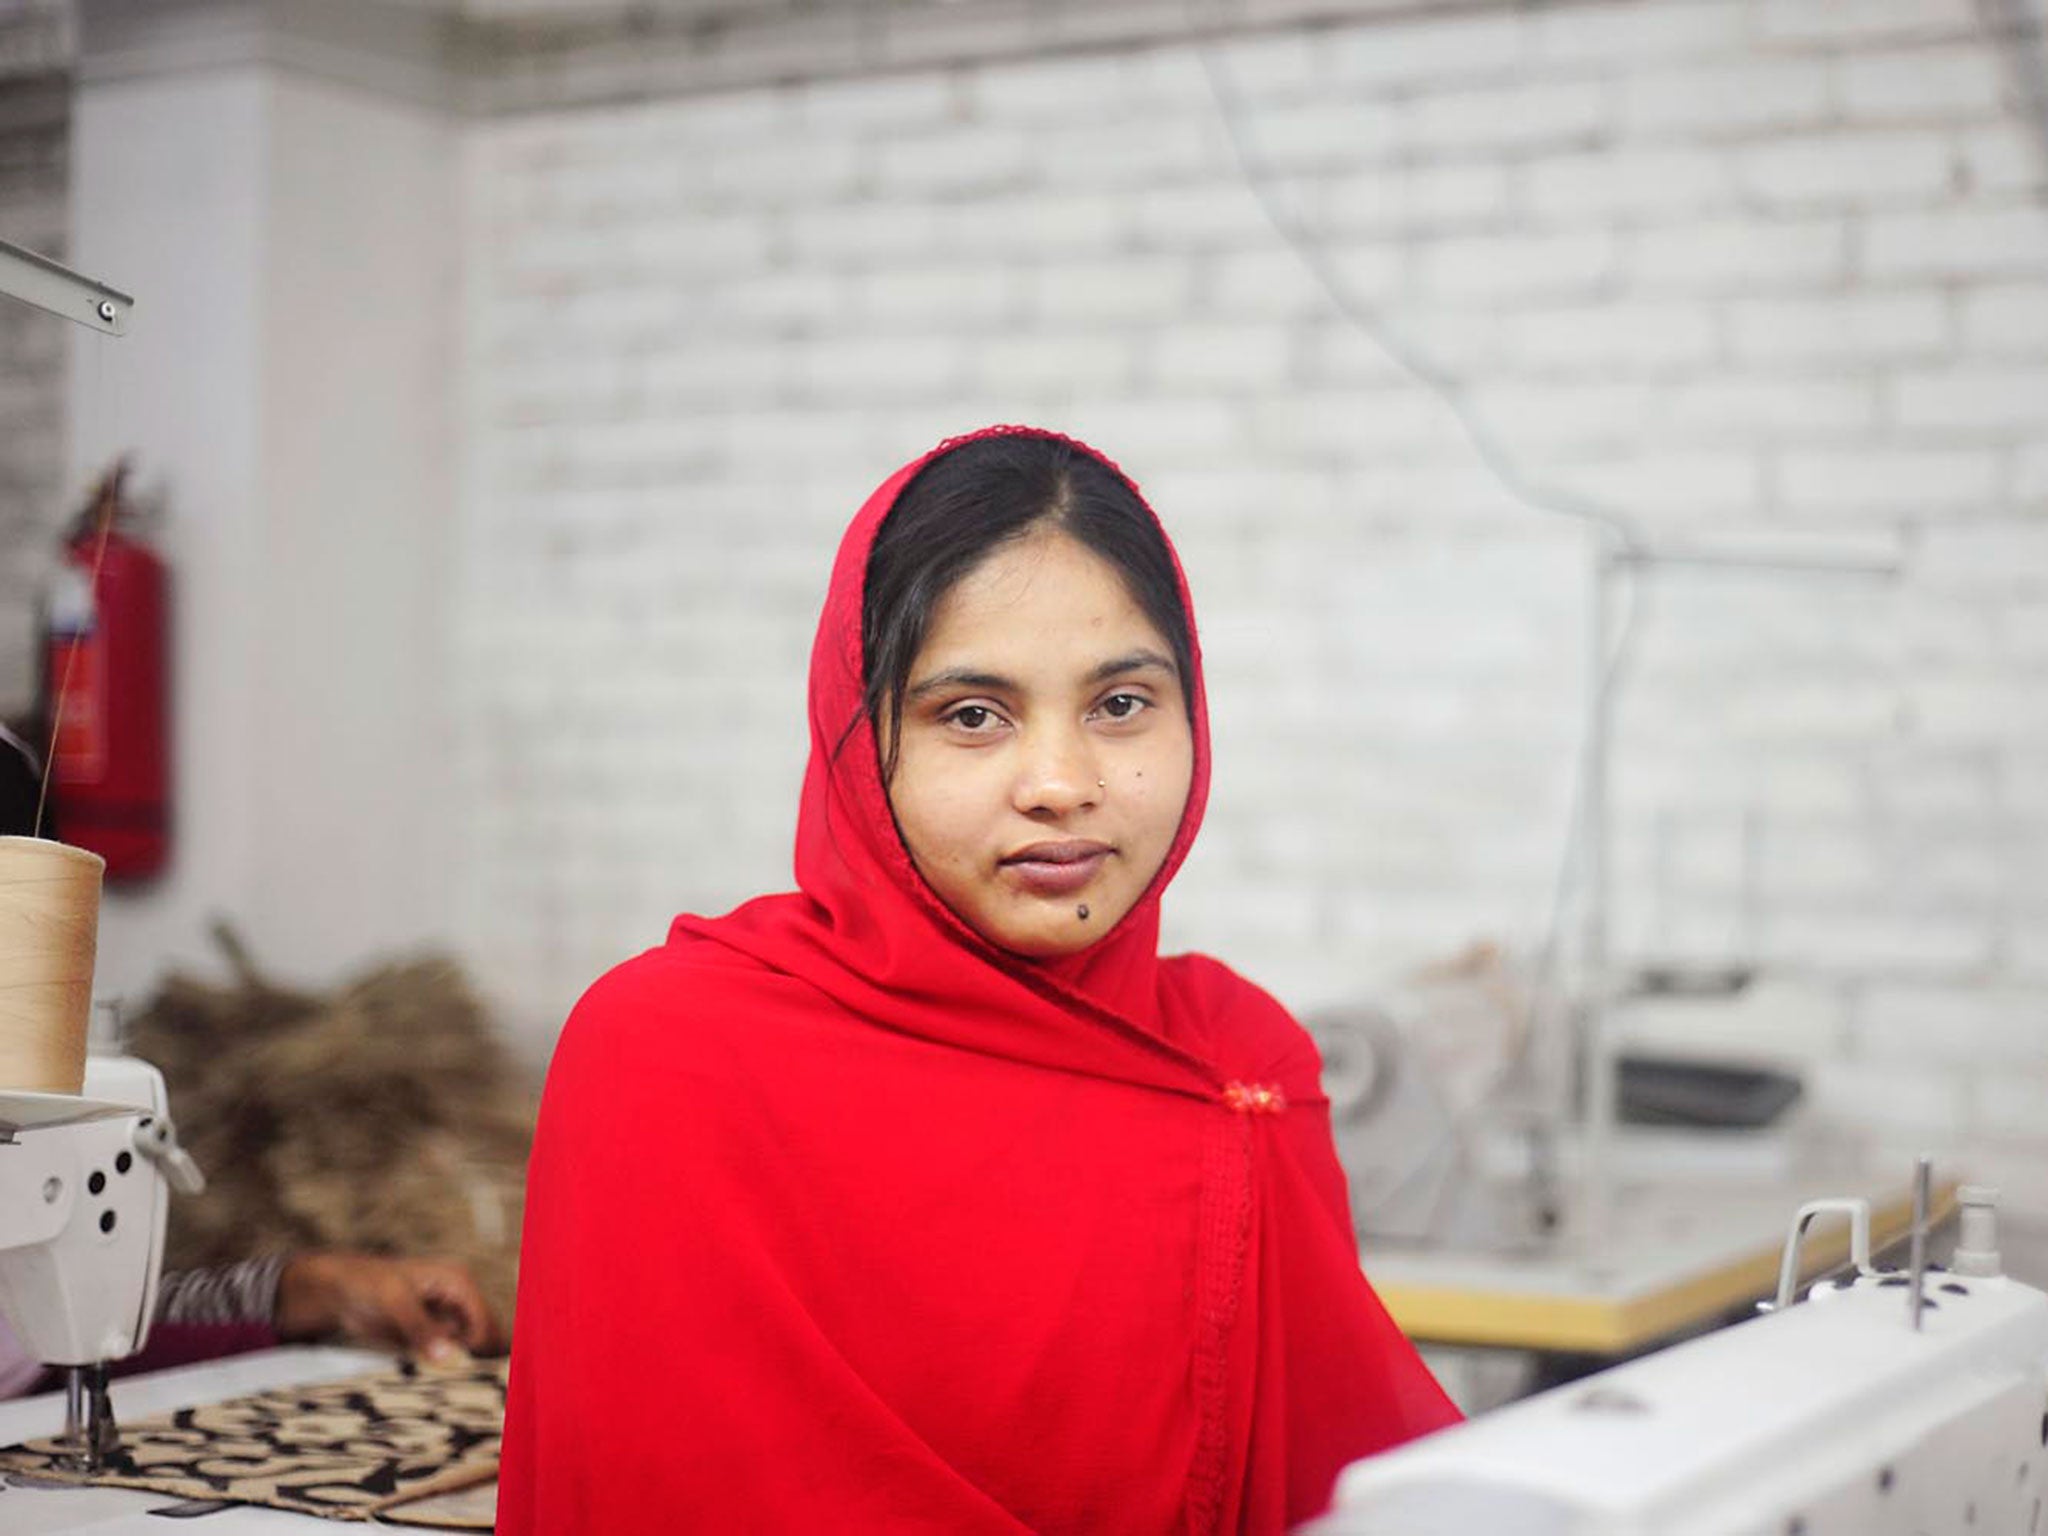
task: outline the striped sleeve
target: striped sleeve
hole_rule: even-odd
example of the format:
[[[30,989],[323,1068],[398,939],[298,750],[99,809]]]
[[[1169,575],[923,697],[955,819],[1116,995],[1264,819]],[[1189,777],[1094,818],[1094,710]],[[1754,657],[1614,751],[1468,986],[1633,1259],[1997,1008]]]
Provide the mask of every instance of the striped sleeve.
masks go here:
[[[157,1299],[157,1321],[164,1323],[213,1325],[249,1323],[268,1325],[273,1321],[279,1281],[287,1256],[274,1254],[226,1265],[175,1272],[162,1276]]]

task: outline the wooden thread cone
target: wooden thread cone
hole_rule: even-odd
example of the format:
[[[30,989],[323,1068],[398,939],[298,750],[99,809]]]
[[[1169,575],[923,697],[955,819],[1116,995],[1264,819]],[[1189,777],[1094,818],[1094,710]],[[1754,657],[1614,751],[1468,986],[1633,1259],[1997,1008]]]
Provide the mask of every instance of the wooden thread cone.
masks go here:
[[[82,1090],[95,961],[97,924],[104,860],[96,854],[40,838],[0,837],[0,1090],[76,1094]]]

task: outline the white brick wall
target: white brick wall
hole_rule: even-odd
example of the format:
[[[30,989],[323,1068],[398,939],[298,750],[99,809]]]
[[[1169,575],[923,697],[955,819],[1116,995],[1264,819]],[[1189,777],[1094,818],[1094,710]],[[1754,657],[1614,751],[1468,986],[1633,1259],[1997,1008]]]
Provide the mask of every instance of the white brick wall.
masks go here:
[[[802,758],[804,654],[838,530],[878,477],[940,436],[992,419],[1044,420],[1097,440],[1146,484],[1182,543],[1211,655],[1219,766],[1209,825],[1168,912],[1172,942],[1214,949],[1307,1008],[1485,933],[1526,946],[1539,935],[1562,848],[1583,675],[1584,534],[1520,506],[1482,469],[1449,413],[1338,313],[1247,189],[1198,56],[1177,43],[811,81],[794,53],[774,86],[476,121],[465,154],[468,366],[457,649],[465,929],[473,959],[539,1049],[579,988],[684,908],[715,910],[783,882]],[[1246,143],[1277,200],[1324,240],[1345,297],[1459,381],[1532,484],[1614,503],[1656,534],[1761,538],[1896,558],[1891,582],[1665,574],[1655,579],[1619,719],[1614,781],[1615,932],[1624,954],[1760,961],[1764,982],[1711,1019],[1687,1009],[1632,1021],[1646,1037],[1803,1063],[1819,1117],[1876,1150],[1954,1152],[2048,1214],[2048,526],[2048,157],[1963,0],[1577,0],[1265,32],[1217,48]],[[59,323],[10,306],[0,316],[0,700],[26,701],[34,576],[59,500]],[[0,235],[51,250],[64,229],[62,132],[0,137]],[[841,70],[850,54],[821,32],[816,57]]]
[[[1169,912],[1173,940],[1218,949],[1307,1006],[1482,932],[1532,942],[1559,859],[1581,673],[1583,534],[1518,506],[1479,467],[1447,412],[1339,315],[1245,187],[1194,54],[1173,45],[560,115],[480,127],[470,175],[475,328],[466,766],[477,795],[475,941],[525,980],[537,1029],[607,960],[659,935],[664,915],[781,884],[801,756],[802,656],[835,533],[876,477],[935,438],[987,419],[1043,419],[1095,438],[1152,488],[1194,575],[1213,670],[1219,770],[1209,828]],[[1720,1043],[1808,1063],[1818,1114],[1878,1148],[1936,1143],[2004,1171],[2048,1165],[2048,922],[2048,662],[2048,453],[2048,234],[2039,139],[2011,106],[1968,0],[1625,0],[1271,33],[1218,51],[1247,145],[1277,200],[1324,240],[1343,291],[1462,382],[1532,482],[1613,502],[1654,530],[1759,535],[1896,557],[1895,581],[1660,575],[1620,719],[1615,791],[1618,935],[1633,951],[1761,960],[1767,981],[1708,1029]],[[656,228],[677,264],[625,270]],[[744,177],[669,163],[740,156]],[[2048,1180],[2013,1196],[2048,1209]]]

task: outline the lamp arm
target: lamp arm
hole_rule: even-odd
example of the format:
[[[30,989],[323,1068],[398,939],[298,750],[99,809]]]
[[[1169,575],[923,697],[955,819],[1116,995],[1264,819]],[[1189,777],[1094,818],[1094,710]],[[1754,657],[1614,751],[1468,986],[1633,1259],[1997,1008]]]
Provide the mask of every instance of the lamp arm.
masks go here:
[[[132,297],[25,248],[0,240],[0,294],[16,298],[59,316],[112,335],[124,335],[126,318],[135,303]]]

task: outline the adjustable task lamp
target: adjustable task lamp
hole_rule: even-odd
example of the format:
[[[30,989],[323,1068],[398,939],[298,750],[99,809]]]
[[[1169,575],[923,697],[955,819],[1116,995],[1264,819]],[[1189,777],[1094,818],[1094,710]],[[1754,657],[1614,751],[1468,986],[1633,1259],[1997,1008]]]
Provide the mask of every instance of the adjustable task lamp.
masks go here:
[[[1791,578],[1892,582],[1903,574],[1897,560],[1825,547],[1799,550],[1709,541],[1650,544],[1614,537],[1596,539],[1589,630],[1589,715],[1578,849],[1583,891],[1575,1045],[1581,1084],[1583,1183],[1573,1225],[1583,1250],[1596,1252],[1608,1238],[1614,1203],[1613,1153],[1619,1095],[1618,1047],[1610,1023],[1620,992],[1613,962],[1610,812],[1619,660],[1635,616],[1617,623],[1616,588],[1661,571],[1744,572]]]

